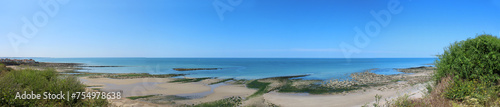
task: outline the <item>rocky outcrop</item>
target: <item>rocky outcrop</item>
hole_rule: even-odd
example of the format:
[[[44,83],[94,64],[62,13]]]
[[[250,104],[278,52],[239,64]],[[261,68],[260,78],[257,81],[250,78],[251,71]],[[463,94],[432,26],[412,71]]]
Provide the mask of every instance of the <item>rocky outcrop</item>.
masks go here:
[[[373,73],[369,71],[364,71],[366,72],[354,73],[350,75],[353,80],[358,84],[361,85],[371,84],[384,83],[389,82],[394,79],[393,78],[394,76],[385,75],[381,75]]]
[[[416,73],[423,72],[431,70],[436,70],[436,68],[431,66],[419,66],[421,67],[417,67],[402,69],[396,69],[400,72],[409,73]]]

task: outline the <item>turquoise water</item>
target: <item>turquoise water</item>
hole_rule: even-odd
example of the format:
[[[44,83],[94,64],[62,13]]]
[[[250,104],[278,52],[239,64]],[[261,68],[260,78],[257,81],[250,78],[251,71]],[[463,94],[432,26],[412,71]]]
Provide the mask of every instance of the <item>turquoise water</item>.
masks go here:
[[[423,66],[427,66],[435,60],[435,58],[354,58],[348,63],[346,59],[340,58],[32,58],[41,62],[53,62],[76,63],[83,63],[90,66],[127,66],[125,67],[104,67],[100,68],[94,67],[89,67],[82,71],[86,72],[109,73],[140,73],[163,74],[190,74],[186,77],[213,77],[226,78],[249,79],[254,79],[270,77],[310,74],[311,75],[303,78],[307,79],[322,79],[343,78],[347,77],[350,73],[361,72],[369,69],[378,68],[380,69],[371,71],[378,74],[396,74],[401,73],[394,70],[394,68],[403,68]],[[179,71],[172,70],[175,68],[224,68],[219,70]]]

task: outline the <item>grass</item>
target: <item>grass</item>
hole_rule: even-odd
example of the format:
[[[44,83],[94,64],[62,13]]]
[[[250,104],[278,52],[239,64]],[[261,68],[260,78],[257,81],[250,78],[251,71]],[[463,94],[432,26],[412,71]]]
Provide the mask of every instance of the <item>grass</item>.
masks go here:
[[[132,100],[134,100],[142,98],[146,98],[156,96],[154,95],[147,95],[143,96],[137,96],[125,97]]]
[[[391,82],[398,82],[403,80],[400,79],[395,79],[391,80]]]
[[[294,83],[291,81],[290,81],[283,86],[279,88],[278,92],[291,92],[302,93],[317,94],[334,93],[346,92],[349,91],[359,89],[359,87],[355,86],[339,88],[335,88],[325,87],[319,84],[310,84],[306,86],[295,86],[291,85]]]
[[[412,101],[414,100],[410,99],[408,94],[406,94],[402,96],[397,98],[396,99],[392,101],[390,105],[392,106],[399,107],[415,107],[417,104],[422,105],[426,104],[421,102],[419,103],[421,104],[417,103],[415,102],[417,101]]]
[[[211,79],[211,77],[205,77],[203,78],[187,78],[177,79],[173,81],[170,81],[171,83],[178,82],[186,83],[191,82],[197,82],[207,79]]]
[[[202,103],[197,105],[192,106],[194,107],[237,107],[242,104],[242,98],[240,97],[230,97],[228,98],[227,98],[211,102]]]
[[[36,94],[42,94],[45,92],[55,93],[59,93],[60,91],[65,92],[73,93],[78,92],[85,92],[85,86],[78,79],[73,76],[60,76],[54,69],[42,70],[22,69],[24,70],[14,70],[2,73],[0,80],[1,85],[0,86],[0,106],[107,106],[108,102],[104,99],[84,99],[86,100],[78,99],[33,99],[27,100],[19,99],[15,99],[16,94],[12,94],[18,92],[22,93],[26,91],[31,93],[32,90]]]
[[[258,91],[254,93],[247,98],[250,98],[262,95],[268,91],[267,88],[271,83],[264,82],[260,82],[257,80],[255,80],[245,85],[249,88],[259,89],[257,90]]]
[[[11,71],[13,69],[6,67],[7,66],[1,63],[0,64],[0,74],[4,73],[5,72]]]
[[[228,78],[230,79],[225,79],[215,82],[208,84],[211,85],[221,83],[231,80],[235,80],[232,78]]]

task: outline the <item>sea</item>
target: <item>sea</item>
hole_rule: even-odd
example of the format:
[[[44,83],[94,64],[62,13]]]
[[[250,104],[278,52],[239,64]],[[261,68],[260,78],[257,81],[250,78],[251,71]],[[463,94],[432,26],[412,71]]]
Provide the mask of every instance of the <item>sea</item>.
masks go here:
[[[272,77],[302,75],[309,75],[300,79],[319,79],[323,80],[332,79],[343,79],[348,78],[351,73],[370,71],[377,74],[390,75],[403,73],[397,71],[398,68],[405,68],[425,66],[431,66],[437,58],[353,58],[349,59],[341,58],[31,58],[37,61],[42,62],[71,63],[82,63],[86,66],[124,66],[122,67],[86,67],[80,72],[105,73],[139,73],[162,74],[189,74],[185,76],[194,78],[203,77],[232,78],[239,79],[256,79]],[[216,70],[179,71],[172,69],[175,68],[223,68]]]

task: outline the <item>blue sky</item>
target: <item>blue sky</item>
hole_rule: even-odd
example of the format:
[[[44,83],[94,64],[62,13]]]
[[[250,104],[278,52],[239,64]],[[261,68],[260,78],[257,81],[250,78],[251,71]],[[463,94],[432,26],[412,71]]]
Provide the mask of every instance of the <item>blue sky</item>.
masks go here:
[[[353,47],[359,51],[348,55],[353,58],[392,57],[431,57],[442,52],[444,47],[457,40],[463,40],[484,33],[496,35],[500,35],[500,1],[490,0],[379,0],[375,1],[361,0],[245,0],[231,4],[226,0],[82,0],[59,0],[40,0],[43,2],[56,3],[58,8],[57,12],[52,16],[40,5],[39,1],[27,0],[2,0],[0,4],[0,43],[1,57],[255,57],[304,58],[346,58],[346,52],[340,44],[344,43]],[[380,25],[370,11],[380,12],[389,10],[388,4],[403,9],[398,13],[390,13],[391,18],[386,26],[382,26],[378,29],[379,33],[373,37],[367,36],[369,43],[365,42],[363,46],[355,44],[356,32],[353,28],[357,27],[364,31],[366,25],[372,21]],[[23,17],[35,24],[32,16],[38,16],[38,24],[34,27],[39,31],[30,36],[23,35],[24,26]],[[214,7],[214,2],[220,6],[224,5],[229,6],[218,9],[234,9],[231,11],[224,11],[221,18]],[[54,10],[55,6],[51,5],[50,9]],[[9,36],[10,32],[17,36]],[[18,40],[25,40],[21,44]]]

